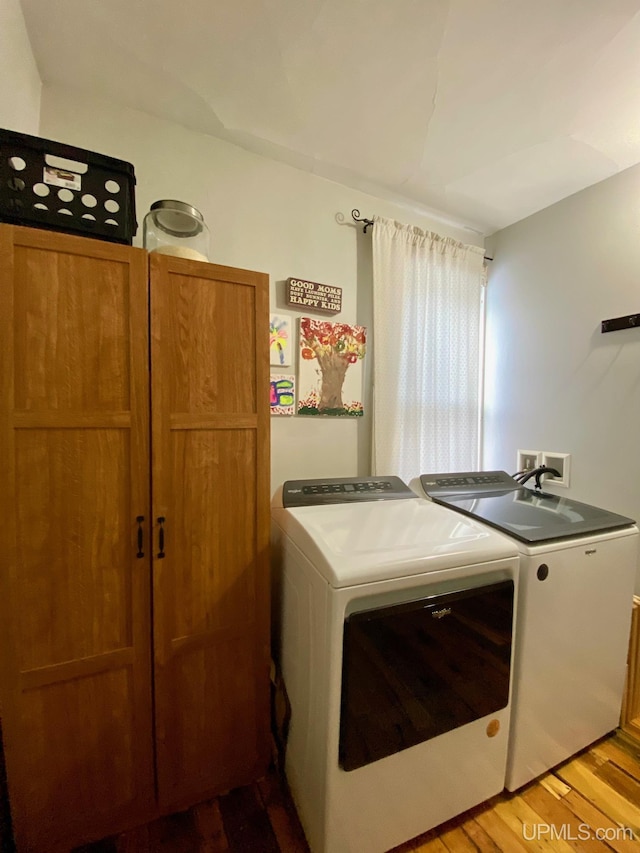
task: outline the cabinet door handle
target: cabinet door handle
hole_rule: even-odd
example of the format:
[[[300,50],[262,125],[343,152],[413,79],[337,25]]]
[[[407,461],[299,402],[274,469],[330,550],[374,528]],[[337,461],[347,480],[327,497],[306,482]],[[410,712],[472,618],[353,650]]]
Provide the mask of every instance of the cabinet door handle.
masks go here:
[[[159,551],[157,555],[157,559],[161,559],[165,557],[164,544],[164,527],[165,517],[158,517],[157,521],[160,526],[159,535]]]
[[[137,541],[138,551],[136,555],[138,559],[144,557],[143,544],[143,533],[142,522],[144,522],[144,516],[136,516],[136,521],[138,524],[137,537]]]

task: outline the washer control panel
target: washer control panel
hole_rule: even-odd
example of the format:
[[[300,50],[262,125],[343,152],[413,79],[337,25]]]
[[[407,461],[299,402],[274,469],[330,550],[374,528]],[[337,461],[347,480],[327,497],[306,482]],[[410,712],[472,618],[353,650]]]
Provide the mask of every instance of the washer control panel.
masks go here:
[[[361,501],[384,500],[415,498],[416,496],[402,480],[395,476],[365,478],[335,478],[286,481],[283,485],[283,506],[287,508],[303,506]]]
[[[504,471],[489,471],[483,472],[446,473],[440,474],[423,474],[420,478],[421,486],[427,495],[436,497],[450,495],[472,494],[476,496],[513,490],[519,488],[519,484],[509,475]]]

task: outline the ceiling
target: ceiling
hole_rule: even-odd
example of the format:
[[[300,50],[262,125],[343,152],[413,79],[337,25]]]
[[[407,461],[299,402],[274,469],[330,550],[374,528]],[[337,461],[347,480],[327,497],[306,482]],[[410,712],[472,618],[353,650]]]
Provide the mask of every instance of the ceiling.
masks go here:
[[[379,196],[438,211],[487,235],[640,161],[640,0],[179,0],[21,0],[29,35],[43,82],[85,90],[224,139],[271,158]]]

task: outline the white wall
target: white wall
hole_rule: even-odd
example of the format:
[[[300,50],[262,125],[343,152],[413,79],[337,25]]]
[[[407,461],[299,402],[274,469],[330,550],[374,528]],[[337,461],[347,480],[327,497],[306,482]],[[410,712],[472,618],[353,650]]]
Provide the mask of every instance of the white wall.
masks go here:
[[[0,0],[0,127],[38,136],[41,88],[41,82],[31,48],[19,0]]]
[[[570,490],[557,487],[552,490],[640,519],[640,328],[602,334],[599,323],[604,319],[640,312],[640,167],[632,167],[494,235],[488,248],[495,258],[490,270],[487,315],[486,403],[484,467],[515,471],[517,448],[572,453]]]
[[[192,204],[202,211],[212,233],[211,261],[266,272],[271,276],[271,309],[287,310],[284,301],[284,282],[290,275],[343,288],[343,311],[334,319],[371,326],[371,231],[366,235],[351,222],[350,212],[355,206],[366,216],[377,214],[419,226],[468,243],[482,244],[478,235],[287,166],[266,159],[219,140],[145,114],[57,88],[44,87],[42,100],[41,135],[132,162],[136,170],[139,230],[134,243],[141,246],[143,218],[153,200],[172,197]],[[369,473],[370,443],[370,418],[360,420],[305,417],[272,418],[272,488],[285,479],[322,476],[347,476]],[[349,221],[345,226],[336,223],[336,213],[342,213]],[[364,398],[366,408],[371,406],[368,386]],[[371,368],[371,351],[364,364]]]

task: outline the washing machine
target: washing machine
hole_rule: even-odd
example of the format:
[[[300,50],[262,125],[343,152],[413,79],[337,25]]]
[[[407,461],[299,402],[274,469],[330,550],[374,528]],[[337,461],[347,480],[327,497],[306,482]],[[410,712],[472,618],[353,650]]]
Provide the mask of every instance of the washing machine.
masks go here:
[[[417,496],[397,477],[287,481],[272,501],[276,641],[274,652],[291,708],[285,763],[286,776],[312,853],[382,853],[493,796],[504,788],[510,712],[511,670],[519,571],[518,549],[505,536]]]
[[[632,519],[573,499],[545,492],[538,476],[538,488],[530,489],[503,471],[426,474],[410,483],[418,494],[430,496],[437,503],[510,536],[520,553],[520,590],[517,620],[518,626],[514,670],[514,687],[506,786],[512,792],[618,727],[625,680],[635,576],[638,568],[639,541],[638,528]]]

